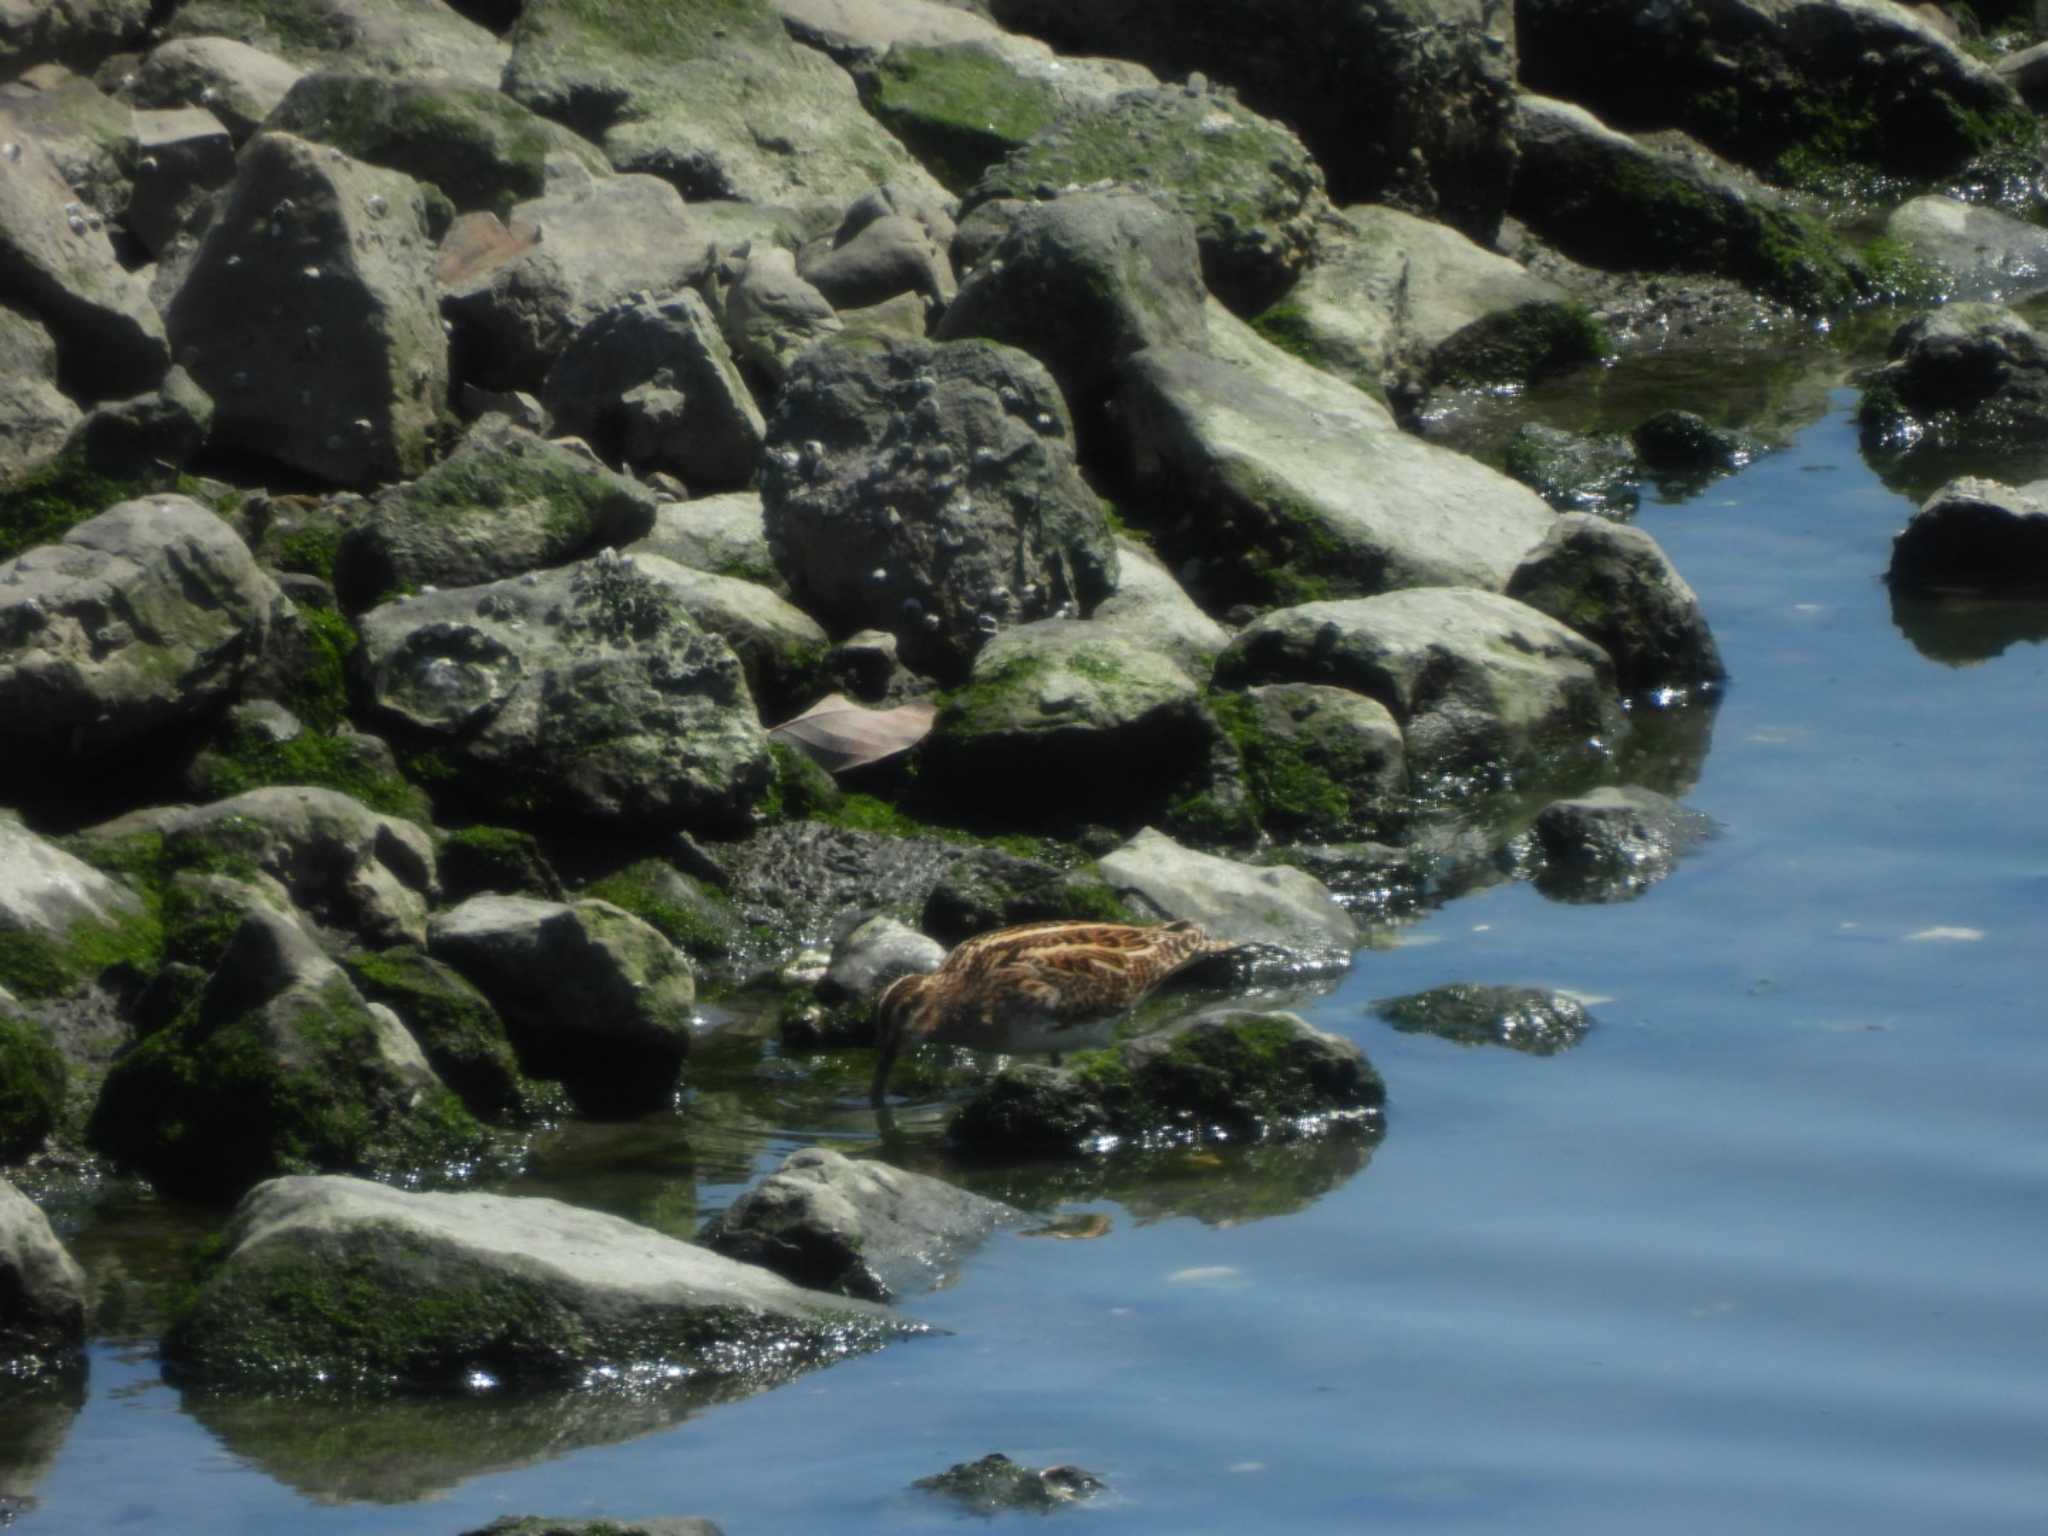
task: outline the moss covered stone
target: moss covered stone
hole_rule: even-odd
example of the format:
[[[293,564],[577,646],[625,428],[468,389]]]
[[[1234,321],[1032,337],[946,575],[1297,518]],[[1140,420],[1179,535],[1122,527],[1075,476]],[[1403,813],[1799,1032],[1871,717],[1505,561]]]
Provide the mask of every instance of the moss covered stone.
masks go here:
[[[740,940],[742,926],[731,905],[720,893],[680,872],[663,860],[646,858],[586,886],[581,894],[610,903],[644,920],[684,952],[698,959],[714,959],[730,954]]]
[[[36,1149],[58,1123],[64,1107],[68,1072],[63,1058],[45,1029],[0,1004],[0,1163],[13,1163]]]
[[[1323,840],[1388,833],[1400,820],[1408,786],[1400,727],[1383,705],[1360,694],[1313,684],[1274,684],[1237,693],[1212,693],[1208,704],[1241,755],[1246,783],[1264,829],[1281,838]]]
[[[952,192],[963,192],[992,165],[1048,128],[1063,109],[1060,97],[1048,80],[1024,75],[1000,52],[982,43],[969,42],[935,46],[895,45],[861,80],[863,102],[875,117],[910,148]]]
[[[1583,304],[1536,301],[1491,314],[1462,328],[1441,344],[1431,356],[1431,372],[1437,382],[1454,386],[1522,385],[1597,362],[1614,349],[1605,327]]]
[[[379,952],[357,951],[344,959],[345,969],[365,999],[387,1005],[401,1018],[436,1072],[474,1115],[494,1121],[517,1113],[527,1100],[526,1086],[502,1020],[483,994],[452,968],[413,947],[399,946]]]

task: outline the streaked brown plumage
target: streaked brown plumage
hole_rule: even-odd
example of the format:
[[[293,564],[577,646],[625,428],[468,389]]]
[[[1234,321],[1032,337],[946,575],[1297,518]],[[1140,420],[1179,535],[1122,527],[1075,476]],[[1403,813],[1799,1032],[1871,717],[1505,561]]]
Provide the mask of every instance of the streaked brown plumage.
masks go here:
[[[1212,938],[1188,921],[1155,926],[1056,921],[1002,929],[972,938],[955,947],[936,971],[901,977],[885,988],[877,1002],[877,1066],[870,1097],[881,1104],[895,1059],[905,1045],[934,1040],[984,1050],[1057,1050],[1070,1046],[1083,1027],[1128,1011],[1170,975],[1203,956],[1231,951],[1239,946]]]

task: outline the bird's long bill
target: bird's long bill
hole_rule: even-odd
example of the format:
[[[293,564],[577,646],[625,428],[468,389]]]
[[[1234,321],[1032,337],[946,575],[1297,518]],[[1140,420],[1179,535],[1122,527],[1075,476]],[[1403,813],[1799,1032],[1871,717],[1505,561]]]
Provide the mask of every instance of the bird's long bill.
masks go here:
[[[900,1021],[886,1012],[878,1022],[877,1037],[877,1060],[870,1093],[871,1103],[878,1107],[883,1104],[894,1063],[901,1049],[905,1033]]]

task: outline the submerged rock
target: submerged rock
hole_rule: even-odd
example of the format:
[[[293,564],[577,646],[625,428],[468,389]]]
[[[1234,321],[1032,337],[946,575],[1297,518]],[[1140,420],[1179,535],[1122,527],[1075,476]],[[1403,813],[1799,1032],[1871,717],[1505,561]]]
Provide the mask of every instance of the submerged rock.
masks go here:
[[[620,1219],[551,1201],[478,1194],[411,1194],[348,1178],[285,1178],[260,1185],[237,1208],[223,1257],[164,1340],[165,1357],[183,1380],[217,1386],[457,1391],[500,1386],[657,1387],[704,1374],[757,1390],[921,1329],[873,1303],[801,1289],[770,1273]]]
[[[1381,1000],[1373,1005],[1377,1013],[1403,1032],[1431,1034],[1461,1045],[1499,1045],[1535,1055],[1550,1055],[1576,1045],[1592,1023],[1583,1004],[1566,994],[1542,988],[1456,983],[1415,994]]]
[[[907,1291],[931,1290],[944,1283],[957,1257],[998,1228],[1022,1221],[1022,1212],[932,1178],[871,1161],[856,1161],[824,1148],[808,1148],[789,1155],[780,1168],[744,1194],[701,1233],[699,1240],[719,1253],[770,1269],[799,1285],[887,1303]]]
[[[2048,341],[2012,309],[1988,303],[1953,303],[1905,322],[1892,337],[1887,364],[1868,381],[1858,415],[1865,453],[1896,458],[1958,453],[2035,464],[2048,428]]]
[[[1536,816],[1532,831],[1542,858],[1534,879],[1538,889],[1554,899],[1576,902],[1614,902],[1633,899],[1670,874],[1681,857],[1714,833],[1713,819],[1643,786],[1604,787],[1575,798],[1552,802]]]
[[[1581,512],[1617,518],[1632,516],[1638,505],[1642,468],[1627,440],[1617,436],[1584,436],[1530,421],[1519,426],[1507,445],[1503,467],[1509,475],[1532,488],[1559,512]]]
[[[1108,1487],[1097,1475],[1070,1464],[1028,1469],[1000,1453],[992,1453],[972,1463],[960,1463],[939,1474],[917,1480],[912,1486],[951,1498],[974,1513],[988,1517],[1004,1511],[1027,1510],[1043,1512],[1095,1496]]]

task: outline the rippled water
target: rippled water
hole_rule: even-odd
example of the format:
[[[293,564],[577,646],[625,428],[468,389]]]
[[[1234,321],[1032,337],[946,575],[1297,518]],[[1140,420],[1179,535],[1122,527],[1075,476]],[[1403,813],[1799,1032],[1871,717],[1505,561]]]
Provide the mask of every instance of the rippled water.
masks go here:
[[[1091,1242],[999,1235],[913,1311],[950,1330],[673,1423],[674,1407],[593,1416],[572,1405],[419,1405],[369,1421],[299,1406],[186,1407],[140,1350],[97,1349],[84,1403],[19,1524],[29,1532],[463,1531],[506,1512],[712,1515],[730,1534],[955,1528],[963,1517],[906,1485],[953,1462],[999,1449],[1025,1462],[1077,1461],[1111,1483],[1107,1501],[1057,1518],[1098,1531],[2038,1532],[2048,1517],[2048,1021],[2037,994],[2048,946],[2048,649],[2026,641],[1964,666],[1929,659],[1894,623],[1880,574],[1909,505],[1863,467],[1841,393],[1793,446],[1689,502],[1640,514],[1706,601],[1733,677],[1692,803],[1725,829],[1643,899],[1620,907],[1560,906],[1517,884],[1470,894],[1416,924],[1305,1012],[1362,1042],[1389,1083],[1389,1133],[1378,1150],[1180,1161],[1123,1186],[1074,1185],[1060,1210],[1106,1214],[1109,1234]],[[680,1232],[795,1144],[862,1135],[860,1111],[818,1116],[772,1094],[711,1103],[689,1128],[615,1130],[604,1147],[560,1147],[523,1187],[594,1199]],[[1369,1013],[1371,999],[1454,981],[1541,983],[1596,998],[1597,1028],[1575,1050],[1540,1059],[1396,1032]],[[1920,636],[1937,653],[1975,642]]]

